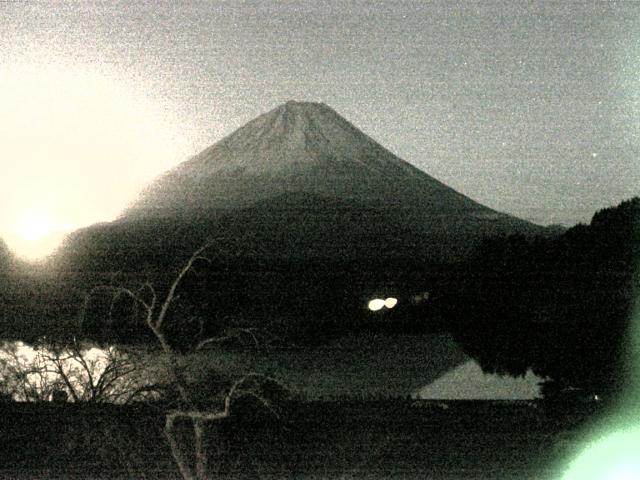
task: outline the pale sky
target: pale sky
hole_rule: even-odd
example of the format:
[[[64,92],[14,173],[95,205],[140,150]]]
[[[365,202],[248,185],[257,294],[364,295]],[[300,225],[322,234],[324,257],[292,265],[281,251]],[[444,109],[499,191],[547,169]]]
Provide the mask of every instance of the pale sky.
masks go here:
[[[149,179],[208,146],[261,113],[291,99],[325,102],[394,153],[459,191],[488,206],[543,224],[587,222],[594,211],[640,193],[640,2],[456,2],[451,0],[431,2],[172,2],[128,1],[0,2],[0,236],[21,253],[35,255],[37,232],[69,229],[114,218]]]

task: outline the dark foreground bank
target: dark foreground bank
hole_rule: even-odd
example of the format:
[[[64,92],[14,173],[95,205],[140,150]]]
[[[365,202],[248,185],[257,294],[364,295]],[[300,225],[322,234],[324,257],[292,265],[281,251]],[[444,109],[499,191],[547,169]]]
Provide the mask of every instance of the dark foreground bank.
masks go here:
[[[408,400],[383,400],[362,402],[300,402],[289,405],[279,419],[253,409],[208,429],[209,468],[212,478],[349,478],[520,479],[555,478],[559,464],[576,453],[580,441],[579,430],[594,414],[593,406],[551,411],[541,403],[452,402],[444,403]],[[164,413],[161,408],[149,406],[91,406],[7,403],[0,406],[0,477],[17,479],[46,478],[180,478],[163,433]],[[183,425],[182,445],[191,452],[191,425]]]

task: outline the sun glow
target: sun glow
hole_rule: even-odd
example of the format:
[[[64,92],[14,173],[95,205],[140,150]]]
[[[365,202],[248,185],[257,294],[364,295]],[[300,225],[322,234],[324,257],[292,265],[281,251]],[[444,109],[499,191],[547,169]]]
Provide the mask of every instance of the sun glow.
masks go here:
[[[29,212],[21,215],[15,220],[13,228],[6,232],[4,236],[10,248],[16,252],[19,256],[27,260],[36,260],[46,256],[52,252],[61,242],[67,233],[74,229],[73,225],[55,221],[54,217],[45,213],[39,213]]]
[[[0,103],[3,113],[0,119],[0,156],[2,163],[0,173],[0,236],[18,256],[33,259],[51,253],[71,228],[114,219],[152,178],[186,158],[190,148],[181,132],[181,122],[158,101],[146,96],[144,86],[128,80],[125,74],[110,71],[102,66],[94,67],[32,62],[0,68]]]
[[[27,241],[31,242],[40,240],[50,234],[55,229],[54,226],[49,218],[43,215],[36,215],[30,214],[22,217],[18,220],[15,228],[17,235]]]

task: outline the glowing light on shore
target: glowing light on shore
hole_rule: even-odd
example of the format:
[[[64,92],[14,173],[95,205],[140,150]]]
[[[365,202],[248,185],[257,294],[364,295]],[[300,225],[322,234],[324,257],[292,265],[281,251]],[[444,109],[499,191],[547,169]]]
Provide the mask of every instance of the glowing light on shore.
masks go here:
[[[378,311],[385,307],[385,300],[376,298],[368,302],[368,307],[370,311]]]
[[[391,309],[395,307],[398,303],[398,299],[394,297],[389,297],[385,299],[377,298],[373,299],[368,302],[368,309],[371,311],[378,311],[384,308]]]

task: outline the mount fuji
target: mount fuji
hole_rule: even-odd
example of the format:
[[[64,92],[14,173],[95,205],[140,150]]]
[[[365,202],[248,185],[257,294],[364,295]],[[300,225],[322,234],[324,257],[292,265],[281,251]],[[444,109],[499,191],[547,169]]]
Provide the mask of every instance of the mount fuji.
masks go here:
[[[303,260],[322,258],[339,261],[411,258],[444,261],[461,258],[484,237],[497,234],[540,233],[543,228],[481,205],[399,158],[369,137],[325,104],[290,101],[258,117],[217,143],[160,176],[125,210],[117,221],[87,228],[71,235],[62,250],[67,258],[82,257],[97,269],[105,269],[104,262],[119,264],[106,269],[112,270],[131,265],[132,259],[176,257],[193,250],[207,238],[212,238],[235,256]]]

